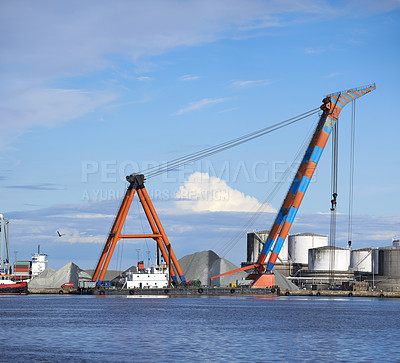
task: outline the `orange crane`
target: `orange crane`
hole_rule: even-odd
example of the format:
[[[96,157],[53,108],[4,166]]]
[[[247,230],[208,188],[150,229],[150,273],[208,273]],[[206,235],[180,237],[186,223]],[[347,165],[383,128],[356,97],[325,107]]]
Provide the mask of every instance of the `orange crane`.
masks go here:
[[[246,278],[253,281],[252,287],[269,287],[274,285],[274,274],[271,272],[281,249],[293,223],[297,213],[326,144],[332,131],[335,126],[341,111],[345,106],[360,97],[376,89],[375,84],[339,92],[328,95],[323,100],[323,104],[319,107],[323,111],[306,152],[283,202],[256,263],[242,268],[212,277],[211,280],[218,277],[245,270],[253,269],[253,272]],[[268,262],[265,270],[264,263],[273,246]]]
[[[118,212],[115,218],[95,270],[92,278],[98,285],[102,285],[109,264],[117,243],[120,239],[139,238],[151,238],[156,241],[158,250],[161,251],[163,258],[169,268],[171,278],[175,285],[178,281],[175,270],[183,284],[185,282],[185,278],[177,259],[161,223],[144,185],[145,178],[143,174],[132,174],[126,177],[129,184]],[[123,235],[122,230],[132,202],[135,192],[138,196],[153,234],[135,234]]]

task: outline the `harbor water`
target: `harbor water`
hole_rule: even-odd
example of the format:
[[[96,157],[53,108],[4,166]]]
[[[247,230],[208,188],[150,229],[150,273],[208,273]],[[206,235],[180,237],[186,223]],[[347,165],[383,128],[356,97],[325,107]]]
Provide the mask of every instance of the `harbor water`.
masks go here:
[[[0,348],[2,361],[25,362],[29,361],[44,362],[91,362],[95,361],[112,362],[186,362],[225,361],[229,362],[298,361],[354,362],[381,361],[394,362],[400,360],[400,299],[296,297],[199,297],[101,296],[30,295],[26,296],[0,296]]]

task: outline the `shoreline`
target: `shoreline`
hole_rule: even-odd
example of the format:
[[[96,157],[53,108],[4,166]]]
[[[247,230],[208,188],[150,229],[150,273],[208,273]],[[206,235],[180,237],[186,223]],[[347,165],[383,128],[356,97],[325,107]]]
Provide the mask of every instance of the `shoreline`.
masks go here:
[[[327,297],[360,297],[391,298],[400,298],[400,291],[393,292],[381,291],[343,291],[321,290],[293,290],[265,289],[254,289],[246,287],[228,288],[201,288],[176,288],[154,289],[115,289],[111,288],[89,289],[80,290],[76,289],[44,288],[28,288],[29,294],[75,295],[149,295],[180,296],[267,296],[271,297],[288,296],[304,296]]]

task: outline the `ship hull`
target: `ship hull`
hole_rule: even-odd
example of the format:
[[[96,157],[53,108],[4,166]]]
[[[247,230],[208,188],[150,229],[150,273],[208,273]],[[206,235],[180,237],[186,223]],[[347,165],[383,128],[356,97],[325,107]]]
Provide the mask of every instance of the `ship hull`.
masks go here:
[[[25,282],[16,282],[18,283],[8,284],[0,284],[0,294],[27,294],[28,292],[27,283]]]

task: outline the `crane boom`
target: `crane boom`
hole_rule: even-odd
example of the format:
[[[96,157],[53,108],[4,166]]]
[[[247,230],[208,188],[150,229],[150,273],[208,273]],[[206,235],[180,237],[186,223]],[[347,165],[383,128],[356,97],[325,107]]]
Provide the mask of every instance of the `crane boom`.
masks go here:
[[[318,123],[313,136],[287,194],[274,222],[257,262],[260,273],[263,269],[263,265],[270,250],[276,239],[276,241],[269,259],[267,266],[268,271],[272,270],[280,251],[292,225],[320,158],[331,133],[338,119],[340,112],[347,104],[360,97],[376,89],[375,83],[367,86],[340,92],[328,95],[323,101],[321,108],[323,112]]]
[[[272,247],[273,247],[267,266],[267,271],[271,272],[275,264],[276,260],[293,223],[323,151],[343,107],[360,97],[376,89],[375,83],[369,85],[344,91],[341,91],[327,95],[323,100],[321,107],[322,113],[310,142],[298,169],[277,215],[261,252],[255,264],[234,270],[220,275],[214,276],[211,279],[225,275],[253,268],[254,272],[249,275],[247,279],[254,279],[253,288],[265,270],[264,263]]]

